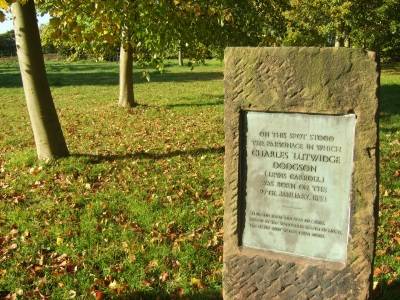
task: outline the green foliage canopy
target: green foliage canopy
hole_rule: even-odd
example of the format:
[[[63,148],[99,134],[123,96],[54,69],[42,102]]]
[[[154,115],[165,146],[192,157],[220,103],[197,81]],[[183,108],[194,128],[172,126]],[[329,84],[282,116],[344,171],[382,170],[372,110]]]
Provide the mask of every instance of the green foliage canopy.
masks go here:
[[[400,1],[396,0],[367,0],[363,1],[347,0],[290,0],[290,9],[284,12],[287,22],[287,32],[284,43],[285,45],[308,46],[332,46],[336,43],[339,46],[353,46],[367,49],[377,51],[383,56],[392,56],[399,53],[400,47]]]

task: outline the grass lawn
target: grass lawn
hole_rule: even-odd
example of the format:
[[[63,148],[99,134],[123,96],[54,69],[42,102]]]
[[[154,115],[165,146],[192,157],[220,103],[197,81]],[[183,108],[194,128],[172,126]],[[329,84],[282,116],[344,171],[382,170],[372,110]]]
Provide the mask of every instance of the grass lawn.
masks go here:
[[[383,67],[381,79],[381,104],[380,127],[380,194],[379,217],[379,224],[377,238],[376,263],[374,273],[375,280],[382,282],[382,289],[384,293],[383,299],[391,300],[400,299],[400,64]]]
[[[41,163],[37,161],[17,64],[12,59],[0,61],[0,298],[12,292],[29,299],[47,296],[53,299],[103,299],[142,299],[184,297],[192,299],[221,299],[223,197],[223,155],[224,151],[222,63],[218,61],[208,61],[206,66],[198,66],[193,70],[170,63],[163,75],[153,72],[149,83],[141,77],[142,70],[136,70],[135,96],[140,105],[130,111],[116,107],[118,91],[118,68],[116,63],[73,62],[49,61],[47,67],[50,84],[71,157],[50,163]],[[386,68],[382,76],[381,159],[381,201],[375,274],[376,280],[382,283],[383,299],[396,299],[400,271],[400,71],[394,66]]]

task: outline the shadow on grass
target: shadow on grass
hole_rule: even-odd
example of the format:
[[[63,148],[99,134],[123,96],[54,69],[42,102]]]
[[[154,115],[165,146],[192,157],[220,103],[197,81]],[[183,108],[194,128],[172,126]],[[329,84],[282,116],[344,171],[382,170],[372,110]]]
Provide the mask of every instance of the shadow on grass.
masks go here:
[[[205,100],[201,100],[201,102],[197,101],[180,103],[170,104],[150,104],[138,103],[132,108],[128,108],[128,113],[133,114],[135,113],[134,109],[136,108],[140,108],[147,109],[145,108],[166,109],[170,109],[182,107],[195,107],[212,106],[216,106],[224,104],[224,95],[220,95],[202,94],[200,99],[207,99]],[[190,98],[181,97],[184,100],[190,101]]]
[[[183,107],[195,107],[212,106],[216,106],[221,105],[224,103],[223,96],[222,98],[218,97],[217,100],[213,101],[205,101],[201,103],[185,103],[169,104],[162,106],[168,109]]]
[[[381,86],[381,107],[380,118],[384,120],[384,119],[394,117],[400,117],[400,85],[394,84],[389,84]],[[389,120],[385,126],[381,126],[380,131],[386,134],[393,134],[399,131],[400,127],[398,122],[390,122]]]
[[[183,296],[179,296],[178,294],[174,295],[174,294],[171,295],[161,291],[159,292],[136,292],[125,294],[112,299],[123,300],[170,300],[174,299],[179,300],[177,299],[198,300],[223,300],[222,296],[221,291],[213,290],[209,290],[205,291],[200,291]]]
[[[386,74],[399,74],[400,72],[400,64],[398,63],[391,62],[389,63],[382,63],[381,68],[381,69],[385,71]]]
[[[72,157],[80,157],[87,158],[89,163],[98,164],[96,163],[109,162],[130,159],[151,159],[155,160],[166,159],[179,156],[200,156],[206,154],[220,154],[224,153],[224,148],[222,145],[221,147],[203,148],[194,149],[190,150],[178,150],[169,152],[161,153],[146,152],[144,151],[137,152],[124,154],[120,155],[116,154],[105,155],[99,154],[100,155],[90,154],[71,154]]]
[[[51,87],[76,86],[89,85],[118,85],[119,75],[118,70],[112,71],[90,72],[85,73],[81,71],[71,67],[71,72],[54,72],[56,73],[49,72],[47,76]],[[201,81],[222,80],[223,76],[221,72],[194,72],[166,73],[161,74],[157,72],[152,72],[150,82],[184,82]],[[22,83],[20,74],[16,72],[11,72],[9,73],[0,73],[0,87],[9,88],[18,87],[22,87]],[[145,83],[148,81],[143,77],[141,72],[137,71],[134,74],[134,83]]]
[[[388,284],[383,282],[378,291],[376,291],[375,297],[371,298],[374,300],[391,300],[400,299],[400,279],[398,279]]]
[[[381,113],[383,113],[383,116],[388,116],[399,115],[400,113],[400,85],[394,84],[390,84],[386,85],[382,85],[380,89],[381,103]]]

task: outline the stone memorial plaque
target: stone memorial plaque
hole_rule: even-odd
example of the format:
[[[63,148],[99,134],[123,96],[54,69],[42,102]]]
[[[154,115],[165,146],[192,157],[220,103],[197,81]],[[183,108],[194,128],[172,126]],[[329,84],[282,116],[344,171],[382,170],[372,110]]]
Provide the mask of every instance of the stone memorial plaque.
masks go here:
[[[245,221],[242,241],[242,245],[246,247],[283,252],[296,255],[332,261],[346,262],[351,188],[351,178],[353,167],[354,133],[356,120],[354,114],[338,116],[324,115],[253,112],[245,112],[246,132],[244,157],[242,163],[246,170],[245,186]]]
[[[371,297],[374,254],[378,213],[378,171],[379,67],[375,54],[361,49],[328,48],[280,47],[264,48],[238,47],[225,49],[224,80],[225,89],[224,112],[225,150],[224,167],[224,246],[223,289],[224,299],[240,299],[290,300],[294,299],[365,300]]]

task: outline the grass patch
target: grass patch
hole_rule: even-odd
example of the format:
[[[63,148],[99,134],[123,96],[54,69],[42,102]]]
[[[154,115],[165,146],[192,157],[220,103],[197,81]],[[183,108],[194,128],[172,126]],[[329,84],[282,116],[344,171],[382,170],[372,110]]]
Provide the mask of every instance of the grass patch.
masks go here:
[[[0,292],[7,293],[23,292],[24,298],[39,298],[43,295],[56,299],[64,299],[74,295],[80,299],[88,299],[97,293],[113,299],[169,298],[182,295],[192,299],[221,299],[223,194],[223,156],[224,152],[222,62],[209,60],[206,66],[199,66],[192,70],[169,63],[163,75],[152,70],[149,84],[141,75],[143,70],[135,69],[135,96],[140,105],[134,109],[124,110],[116,106],[118,91],[118,67],[116,63],[110,63],[47,61],[47,69],[52,91],[71,156],[49,164],[37,162],[17,64],[12,59],[0,62],[0,208]],[[384,71],[382,77],[381,134],[381,196],[375,277],[381,283],[384,293],[382,299],[395,299],[395,292],[400,272],[400,232],[399,178],[400,162],[400,74],[394,65]]]
[[[65,299],[76,293],[76,298],[87,299],[96,293],[102,293],[108,298],[132,298],[181,295],[203,298],[219,298],[221,287],[223,152],[223,95],[221,63],[215,60],[193,70],[170,65],[164,74],[153,72],[149,83],[141,77],[142,69],[135,70],[135,94],[140,106],[131,110],[120,109],[116,105],[118,90],[118,67],[116,63],[105,63],[48,61],[47,66],[52,92],[70,151],[71,157],[47,164],[37,162],[17,65],[15,61],[8,61],[0,65],[0,126],[2,130],[0,136],[0,240],[1,244],[0,267],[0,291],[15,292],[22,290],[25,298],[39,298],[41,294],[56,299]]]
[[[383,296],[379,299],[400,299],[400,205],[400,95],[400,64],[386,66],[383,70],[381,78],[381,104],[380,127],[380,190],[379,223],[377,241],[376,260],[374,274],[375,280],[380,282],[383,292]]]

